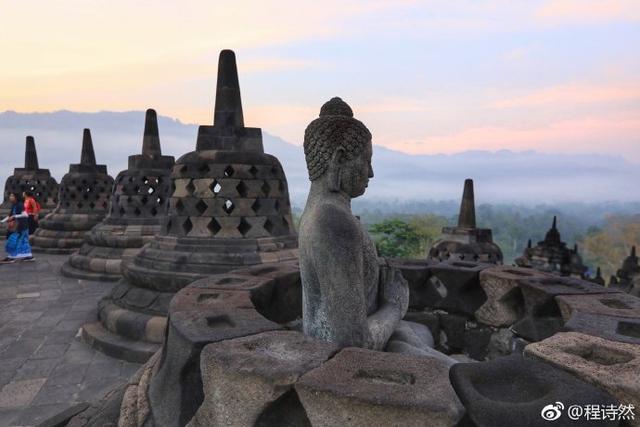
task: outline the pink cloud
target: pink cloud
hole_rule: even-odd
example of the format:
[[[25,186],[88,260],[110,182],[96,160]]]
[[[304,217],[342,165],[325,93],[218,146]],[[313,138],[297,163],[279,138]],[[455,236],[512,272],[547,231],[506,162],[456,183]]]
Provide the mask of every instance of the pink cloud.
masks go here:
[[[485,126],[470,128],[453,134],[434,136],[427,136],[418,140],[400,141],[376,140],[380,144],[411,153],[450,153],[468,150],[498,150],[502,149],[521,150],[532,149],[545,152],[589,152],[628,153],[630,158],[640,162],[640,152],[638,148],[640,137],[640,112],[613,114],[608,117],[593,117],[558,121],[544,126],[523,128],[513,127]]]
[[[574,106],[584,104],[595,104],[607,102],[620,102],[634,100],[640,100],[640,82],[629,82],[621,84],[569,84],[536,90],[524,95],[508,98],[498,100],[491,103],[489,107],[502,108],[541,107],[551,105],[555,107],[562,106]]]
[[[543,22],[552,23],[565,23],[569,22],[578,23],[587,23],[617,21],[640,21],[640,9],[637,0],[553,0],[547,2],[536,11],[535,17]]]

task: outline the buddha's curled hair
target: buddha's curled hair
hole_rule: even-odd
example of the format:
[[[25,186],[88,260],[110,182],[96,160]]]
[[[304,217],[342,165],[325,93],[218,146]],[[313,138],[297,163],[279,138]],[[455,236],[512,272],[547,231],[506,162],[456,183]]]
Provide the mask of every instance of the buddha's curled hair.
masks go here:
[[[341,99],[335,96],[321,107],[320,116],[309,124],[305,130],[304,145],[304,151],[310,180],[313,181],[319,178],[326,172],[331,158],[336,149],[343,148],[347,159],[351,159],[364,150],[367,144],[372,138],[371,134],[364,124],[353,117],[353,110]]]

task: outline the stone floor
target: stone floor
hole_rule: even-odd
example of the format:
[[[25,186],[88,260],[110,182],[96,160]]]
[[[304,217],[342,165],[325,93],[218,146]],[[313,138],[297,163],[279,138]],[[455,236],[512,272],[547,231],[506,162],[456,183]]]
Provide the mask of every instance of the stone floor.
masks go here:
[[[139,365],[113,359],[93,350],[78,339],[78,330],[86,321],[96,321],[98,300],[110,290],[113,284],[87,281],[62,277],[58,271],[67,256],[38,254],[36,262],[0,265],[0,426],[32,426],[79,403],[97,401],[115,386],[121,384],[137,370]]]

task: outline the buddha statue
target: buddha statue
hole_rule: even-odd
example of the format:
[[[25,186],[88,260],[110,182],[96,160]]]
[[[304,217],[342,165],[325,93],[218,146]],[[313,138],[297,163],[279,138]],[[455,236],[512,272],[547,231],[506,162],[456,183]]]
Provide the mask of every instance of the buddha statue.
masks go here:
[[[344,347],[351,346],[379,350],[435,356],[451,360],[447,356],[432,349],[433,338],[427,326],[402,320],[407,311],[409,295],[408,285],[400,271],[389,266],[385,259],[378,258],[374,243],[351,209],[351,199],[363,195],[373,174],[371,162],[372,154],[372,136],[364,124],[353,117],[352,109],[341,98],[333,98],[322,106],[319,117],[310,123],[305,132],[304,149],[311,187],[299,227],[299,253],[303,300],[303,334],[333,342]]]

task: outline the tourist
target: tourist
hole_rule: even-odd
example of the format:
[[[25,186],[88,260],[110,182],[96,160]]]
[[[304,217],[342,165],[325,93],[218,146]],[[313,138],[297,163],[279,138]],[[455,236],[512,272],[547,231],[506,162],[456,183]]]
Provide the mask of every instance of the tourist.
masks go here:
[[[38,220],[41,208],[39,203],[35,198],[32,192],[28,191],[23,192],[24,206],[24,210],[28,216],[27,220],[28,222],[28,230],[29,236],[33,234],[38,226]]]
[[[0,263],[11,263],[17,260],[24,261],[29,261],[34,260],[29,242],[28,214],[25,212],[24,205],[17,194],[11,192],[9,199],[11,206],[10,215],[2,221],[8,223],[9,235],[5,245],[5,250],[7,253],[7,257],[3,259]]]

